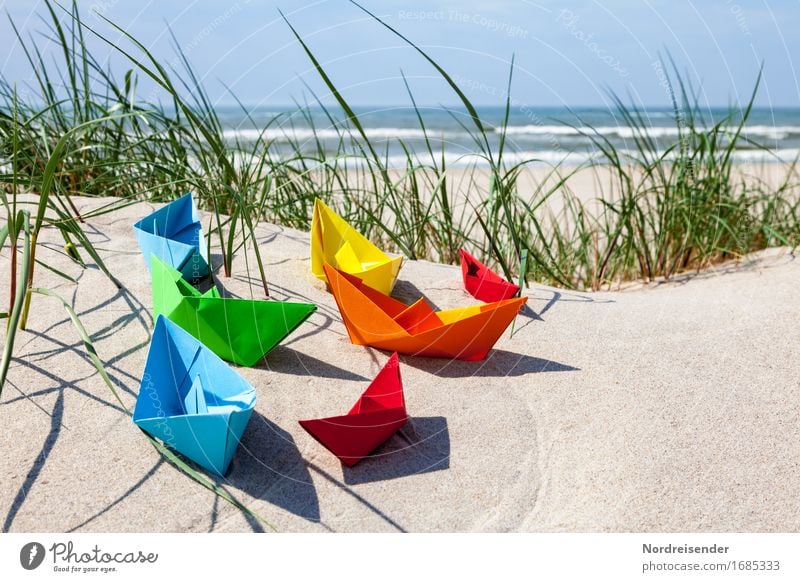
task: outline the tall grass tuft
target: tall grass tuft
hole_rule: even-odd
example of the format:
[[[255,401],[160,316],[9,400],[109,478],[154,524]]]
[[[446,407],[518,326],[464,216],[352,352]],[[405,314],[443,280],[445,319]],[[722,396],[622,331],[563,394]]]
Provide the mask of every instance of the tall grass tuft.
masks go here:
[[[35,94],[18,101],[12,80],[0,77],[0,160],[15,159],[15,172],[0,173],[0,181],[6,192],[37,192],[43,201],[33,213],[33,242],[42,223],[59,228],[71,257],[82,264],[84,255],[103,265],[80,226],[84,220],[71,200],[74,195],[117,196],[123,204],[138,200],[168,201],[191,189],[212,216],[209,229],[222,257],[222,273],[230,277],[243,248],[251,249],[256,264],[242,267],[256,270],[265,294],[269,294],[267,275],[253,229],[261,220],[309,229],[314,197],[320,197],[376,243],[411,258],[456,263],[460,246],[467,246],[511,280],[536,281],[572,288],[597,289],[632,279],[670,277],[682,271],[702,268],[773,245],[798,245],[798,182],[794,164],[778,188],[741,175],[732,159],[737,148],[749,141],[743,133],[759,83],[744,108],[732,109],[727,119],[707,125],[695,94],[673,67],[668,77],[679,138],[672,144],[655,143],[644,113],[612,94],[616,116],[630,129],[632,148],[621,149],[577,117],[573,125],[591,140],[597,155],[586,169],[556,165],[533,181],[527,169],[536,159],[509,161],[513,145],[507,135],[514,65],[509,70],[504,117],[497,128],[483,118],[464,91],[437,61],[408,37],[359,5],[375,22],[406,43],[437,72],[461,104],[451,115],[472,137],[477,161],[457,173],[448,165],[405,76],[403,82],[424,139],[417,151],[401,139],[393,140],[404,154],[403,166],[388,163],[388,146],[371,141],[361,120],[305,40],[287,23],[338,107],[330,109],[309,89],[313,100],[258,126],[242,104],[242,116],[260,132],[247,138],[229,134],[191,64],[173,37],[179,68],[174,71],[121,27],[105,19],[107,27],[121,35],[121,44],[82,20],[75,3],[67,11],[46,0],[47,34],[61,60],[51,63],[11,22],[35,80]],[[95,36],[130,64],[119,80],[87,49],[87,36]],[[592,201],[572,191],[573,177],[578,171],[596,172],[600,198]],[[160,91],[143,101],[136,89],[140,74],[152,79]],[[278,146],[266,136],[268,128],[287,128],[288,141]],[[290,136],[297,121],[313,131],[309,141]],[[334,145],[318,136],[319,129],[336,131]],[[16,242],[15,221],[8,221],[4,237]],[[312,108],[323,114],[327,126],[321,129]]]

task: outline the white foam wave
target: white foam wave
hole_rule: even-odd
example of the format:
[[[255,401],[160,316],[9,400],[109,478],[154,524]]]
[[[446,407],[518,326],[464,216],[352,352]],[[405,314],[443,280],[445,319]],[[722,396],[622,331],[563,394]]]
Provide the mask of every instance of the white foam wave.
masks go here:
[[[337,140],[341,137],[359,138],[360,134],[354,130],[339,130],[331,128],[269,128],[262,130],[251,128],[227,129],[223,132],[224,137],[229,140],[240,139],[244,141],[254,141],[261,135],[264,139],[278,141],[295,141],[302,142],[316,139],[329,140]],[[392,138],[413,139],[422,139],[425,135],[422,129],[410,128],[378,127],[374,128],[365,128],[365,133],[369,139],[388,139]],[[428,132],[431,137],[441,135],[434,132]]]
[[[509,166],[524,162],[534,166],[542,164],[554,166],[561,164],[567,166],[576,166],[592,161],[603,163],[603,158],[599,152],[568,152],[553,150],[533,150],[529,151],[505,152],[503,160]],[[733,155],[733,161],[740,163],[789,163],[800,157],[800,148],[786,148],[771,151],[757,150],[736,150]],[[446,166],[450,168],[487,167],[489,162],[483,156],[476,154],[465,154],[457,152],[445,152]],[[328,163],[349,167],[364,167],[368,162],[361,156],[347,156]],[[402,168],[407,165],[406,155],[394,155],[382,160],[389,168]],[[618,151],[622,162],[633,161],[637,155],[636,150],[624,149]],[[430,160],[421,155],[416,161],[420,164],[430,164]],[[664,157],[673,160],[677,152]]]
[[[679,131],[678,126],[654,126],[642,128],[635,128],[627,126],[600,126],[592,128],[587,126],[577,127],[558,125],[526,125],[522,126],[509,126],[506,131],[509,135],[574,136],[591,135],[598,134],[604,136],[615,136],[622,139],[631,139],[638,136],[646,136],[654,139],[672,137],[678,137]],[[745,126],[743,133],[749,137],[757,137],[778,140],[785,139],[790,136],[800,136],[800,126],[778,126],[755,125]],[[725,127],[726,132],[734,132],[736,127]],[[503,130],[496,127],[495,132],[499,133]]]
[[[521,138],[527,136],[558,139],[563,138],[581,138],[586,135],[597,135],[627,139],[644,136],[655,139],[677,138],[680,130],[675,126],[653,126],[642,128],[636,128],[625,126],[572,127],[563,125],[532,125],[508,126],[507,135]],[[360,134],[353,130],[339,130],[334,128],[272,127],[262,130],[251,128],[232,128],[224,130],[224,138],[231,140],[255,141],[260,136],[270,141],[287,142],[308,142],[316,139],[327,140],[337,140],[343,137],[360,139]],[[792,136],[800,138],[800,126],[785,125],[781,126],[753,125],[744,127],[743,134],[752,139],[782,140]],[[375,127],[364,129],[368,138],[376,140],[403,139],[424,139],[425,135],[421,128]],[[461,138],[466,139],[469,135],[462,130],[456,131],[445,131],[430,129],[427,136],[432,140]],[[735,127],[726,127],[727,132],[735,132]],[[503,129],[495,128],[495,133],[500,133]]]
[[[530,151],[508,152],[504,154],[505,165],[510,166],[524,162],[533,167],[545,165],[550,166],[576,166],[593,161],[602,164],[604,159],[598,152],[568,152],[552,150],[532,150]],[[764,164],[777,163],[792,163],[800,158],[800,148],[785,148],[768,151],[762,150],[736,150],[732,157],[735,163]],[[484,168],[488,166],[488,162],[483,156],[450,151],[445,151],[445,161],[448,168],[469,168],[473,167]],[[328,159],[324,164],[317,161],[307,160],[303,167],[313,169],[320,168],[324,165],[352,168],[362,168],[368,165],[368,160],[361,156],[354,155]],[[406,167],[407,159],[405,155],[395,155],[382,159],[388,168],[401,169]],[[246,166],[258,158],[241,152],[236,155],[234,162],[236,167]],[[618,151],[623,164],[634,160],[637,154],[634,150],[627,149]],[[430,165],[430,160],[420,155],[415,162],[421,165]],[[202,170],[198,161],[190,158],[189,163],[199,171]],[[300,167],[300,161],[292,160],[286,164]],[[667,160],[674,159],[678,152],[665,156]],[[4,160],[0,160],[0,170],[2,170]]]

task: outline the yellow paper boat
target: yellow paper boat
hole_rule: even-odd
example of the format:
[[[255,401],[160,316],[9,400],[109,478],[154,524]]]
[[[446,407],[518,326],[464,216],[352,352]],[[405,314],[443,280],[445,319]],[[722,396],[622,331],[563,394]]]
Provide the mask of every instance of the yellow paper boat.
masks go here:
[[[322,281],[327,281],[323,265],[327,263],[338,269],[358,278],[366,285],[386,295],[390,294],[400,269],[402,257],[389,257],[319,199],[316,199],[313,214],[311,232],[311,269],[313,274]]]

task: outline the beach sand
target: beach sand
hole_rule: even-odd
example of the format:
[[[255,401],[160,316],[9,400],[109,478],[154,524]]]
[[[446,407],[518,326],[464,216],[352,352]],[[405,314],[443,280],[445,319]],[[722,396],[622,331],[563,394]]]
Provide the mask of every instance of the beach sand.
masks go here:
[[[262,224],[257,231],[273,297],[313,301],[320,309],[257,367],[238,370],[257,388],[257,407],[227,476],[218,482],[281,531],[639,531],[800,531],[800,263],[784,249],[769,250],[736,264],[614,293],[580,293],[533,285],[512,338],[507,331],[484,363],[400,357],[410,422],[371,458],[348,469],[300,428],[296,420],[345,413],[390,354],[350,344],[332,296],[309,274],[309,234]],[[29,330],[19,334],[8,383],[0,400],[0,512],[4,531],[74,531],[151,532],[259,531],[266,528],[166,464],[118,405],[90,363],[63,307],[52,299],[34,295]],[[149,275],[130,226],[155,206],[143,203],[87,220],[87,230],[124,289],[119,290],[92,264],[84,271],[56,251],[64,242],[45,230],[39,257],[80,280],[75,286],[38,267],[35,285],[53,288],[77,309],[128,408],[134,406],[152,325]],[[423,294],[441,309],[475,302],[461,289],[460,268],[409,260],[402,269],[395,295],[409,301]],[[244,256],[237,257],[232,279],[219,279],[224,289],[237,296],[259,295],[258,281],[246,277]],[[109,201],[75,198],[82,213]],[[0,257],[0,281],[8,280],[8,249]],[[8,305],[8,289],[3,285],[0,305]]]

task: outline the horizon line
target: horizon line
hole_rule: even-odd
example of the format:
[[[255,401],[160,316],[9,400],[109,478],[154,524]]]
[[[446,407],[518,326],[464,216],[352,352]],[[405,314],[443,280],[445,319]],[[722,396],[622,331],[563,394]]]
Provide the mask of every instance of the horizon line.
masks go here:
[[[253,108],[271,108],[282,109],[315,108],[342,109],[338,103],[310,104],[306,105],[290,104],[259,104],[239,103],[235,102],[228,102],[212,103],[214,107]],[[579,105],[559,105],[547,104],[543,105],[525,104],[517,104],[511,107],[511,111],[525,108],[538,109],[586,109],[617,110],[616,106],[594,105],[587,104]],[[382,109],[394,108],[401,109],[414,109],[413,104],[356,104],[350,103],[350,107],[359,108]],[[418,109],[465,109],[462,103],[448,104],[417,104]],[[800,110],[800,104],[790,105],[781,104],[775,105],[754,105],[751,109],[774,110],[782,109],[791,110]],[[674,111],[674,106],[667,104],[655,105],[630,106],[629,109],[641,109]],[[717,104],[703,105],[699,109],[729,109],[733,106],[729,104]],[[504,109],[506,104],[472,104],[477,108],[491,108]],[[743,109],[747,106],[743,104],[741,108]]]

